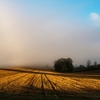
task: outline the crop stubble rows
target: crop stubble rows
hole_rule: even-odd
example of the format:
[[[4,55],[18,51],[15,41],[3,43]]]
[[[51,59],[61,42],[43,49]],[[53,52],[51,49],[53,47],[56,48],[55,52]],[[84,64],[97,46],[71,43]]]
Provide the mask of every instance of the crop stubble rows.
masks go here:
[[[51,94],[60,98],[67,96],[73,96],[73,94],[78,95],[76,96],[82,95],[80,96],[85,95],[87,97],[91,97],[95,96],[99,98],[100,93],[97,91],[100,91],[100,80],[98,79],[90,78],[84,77],[84,78],[73,76],[74,77],[66,76],[59,76],[50,74],[42,73],[38,74],[32,73],[26,73],[6,71],[0,70],[0,91],[10,92],[17,93],[33,95],[36,94],[43,94],[44,97],[46,97],[50,94]]]

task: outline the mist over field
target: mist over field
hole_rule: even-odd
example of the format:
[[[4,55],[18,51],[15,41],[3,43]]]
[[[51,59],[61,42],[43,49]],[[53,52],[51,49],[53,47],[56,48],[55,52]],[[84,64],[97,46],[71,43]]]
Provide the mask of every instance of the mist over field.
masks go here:
[[[83,8],[84,4],[87,9],[89,7],[83,3],[74,4],[74,6],[69,6],[70,2],[66,3],[63,0],[62,4],[60,0],[57,1],[49,0],[49,3],[45,0],[42,1],[38,0],[37,1],[33,0],[34,1],[28,0],[0,0],[0,66],[22,66],[43,65],[53,65],[53,62],[58,59],[64,57],[64,58],[68,58],[68,57],[72,58],[73,62],[74,65],[78,65],[82,64],[86,65],[86,61],[89,59],[92,63],[93,64],[95,60],[98,63],[100,63],[100,13],[94,11],[96,10],[90,11],[88,11],[85,16],[84,14],[84,10],[86,11],[84,7]]]

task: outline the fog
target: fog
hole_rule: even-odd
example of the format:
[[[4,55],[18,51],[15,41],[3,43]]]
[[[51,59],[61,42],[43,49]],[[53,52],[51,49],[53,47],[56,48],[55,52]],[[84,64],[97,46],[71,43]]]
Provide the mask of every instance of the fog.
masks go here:
[[[52,66],[54,61],[60,58],[68,58],[68,57],[72,58],[74,66],[75,65],[86,64],[87,59],[91,60],[92,64],[96,61],[98,62],[96,63],[100,63],[100,26],[92,25],[93,24],[91,20],[90,15],[88,16],[89,20],[88,22],[82,22],[79,20],[68,20],[61,20],[56,14],[49,12],[50,15],[54,15],[53,17],[46,14],[48,14],[49,13],[44,14],[43,12],[41,15],[39,10],[35,15],[33,14],[30,15],[28,11],[22,6],[23,7],[11,3],[10,1],[9,4],[6,0],[6,2],[0,1],[0,66],[22,66],[43,65],[48,65]]]

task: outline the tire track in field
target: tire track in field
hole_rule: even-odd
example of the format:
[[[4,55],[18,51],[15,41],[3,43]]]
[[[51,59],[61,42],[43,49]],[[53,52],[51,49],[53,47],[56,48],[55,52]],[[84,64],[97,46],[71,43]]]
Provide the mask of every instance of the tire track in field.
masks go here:
[[[1,85],[3,85],[8,83],[10,79],[10,81],[11,81],[15,79],[17,75],[18,78],[21,73],[16,74],[18,75],[15,74],[10,76],[5,76],[7,77],[1,78],[0,86]],[[22,75],[23,75],[23,74],[22,73]]]
[[[80,81],[80,78],[71,77],[67,77],[63,79],[63,77],[60,77],[56,76],[58,77],[54,76],[56,77],[52,76],[54,77],[51,76],[47,77],[54,82],[60,83],[58,85],[66,92],[63,94],[63,98],[64,96],[67,97],[73,98],[74,95],[82,97],[83,95],[87,95],[85,96],[87,97],[91,96],[90,97],[94,95],[95,94],[99,95],[100,93],[99,92],[97,93],[98,92],[93,92],[93,91],[90,87],[92,86],[92,79],[90,84],[89,82],[90,85],[91,83],[91,86],[88,85],[88,82],[89,81],[90,82],[88,79],[87,82],[85,79],[84,81],[82,77]],[[85,81],[85,85],[84,83]]]
[[[34,77],[35,77],[35,75],[31,75],[33,76],[29,77],[26,81],[25,80],[23,84],[27,84],[26,85],[27,88],[29,84],[31,79]]]
[[[26,86],[25,81],[30,77],[32,76],[29,74],[21,78],[20,79],[13,82],[9,85],[9,89],[10,88],[12,92],[16,93],[20,94],[19,93],[24,89],[22,88]],[[14,88],[11,88],[12,87]]]
[[[53,91],[50,92],[53,92],[55,94],[58,99],[59,100],[61,100],[62,97],[61,97],[59,92],[54,88],[58,86],[54,86],[56,85],[51,81],[49,79],[45,73],[44,75],[51,86]]]
[[[8,82],[7,86],[4,87],[6,91],[7,88],[8,92],[10,90],[11,92],[15,91],[13,92],[18,92],[18,89],[20,89],[20,85],[18,88],[18,83],[16,82],[20,82],[19,81],[27,76],[27,74],[25,74],[21,76],[20,77]],[[16,83],[17,83],[17,84],[16,85]]]
[[[83,93],[81,88],[79,87],[78,82],[78,80],[76,83],[75,79],[74,81],[72,77],[65,77],[67,78],[60,77],[56,77],[58,78],[54,77],[56,78],[59,84],[58,84],[63,90],[63,96],[68,97],[73,97],[74,94],[78,95],[79,93]],[[51,77],[51,79],[52,79],[52,78]]]
[[[1,89],[0,90],[2,91],[6,90],[4,89],[6,88],[13,82],[17,81],[22,78],[26,76],[28,74],[25,74],[21,76],[11,80],[11,81],[8,81],[9,79],[11,78],[7,79],[7,80],[8,82],[2,85]]]
[[[73,93],[71,91],[70,93],[68,88],[68,92],[66,89],[65,91],[66,86],[63,80],[61,78],[63,77],[56,77],[58,78],[54,77],[52,79],[52,76],[46,77],[50,80],[53,80],[51,82],[55,88],[55,89],[57,93],[56,93],[58,97],[59,95],[60,100],[61,99],[67,100],[64,98],[73,98]],[[60,84],[55,84],[55,82],[58,83]],[[68,81],[68,78],[67,79]],[[64,87],[64,85],[65,85],[65,86]]]
[[[26,93],[29,94],[35,94],[39,92],[37,89],[37,88],[38,87],[34,86],[38,84],[36,83],[40,77],[41,76],[37,76],[37,74],[33,74],[35,75],[29,78],[29,79],[24,82],[24,83],[27,82],[26,84],[27,85],[21,88],[23,88],[22,92],[26,94]],[[39,84],[40,84],[40,83],[39,82]]]
[[[34,89],[34,85],[33,84],[36,79],[35,76],[36,78],[36,73],[35,75],[31,77],[28,84],[27,83],[28,87],[28,91],[32,91],[32,93]]]
[[[63,79],[62,78],[61,76],[61,78],[58,76],[49,76],[51,75],[47,76],[49,79],[50,80],[52,80],[52,82],[56,88],[57,91],[65,93],[65,92],[67,93],[69,92],[65,91],[66,81],[65,83]],[[69,78],[65,79],[68,80],[68,79]]]
[[[36,93],[41,93],[41,74],[36,74],[36,78],[35,76],[33,83],[34,91],[34,93],[38,94]]]
[[[86,94],[89,95],[94,95],[94,91],[92,85],[94,85],[92,82],[91,80],[91,82],[89,81],[84,80],[84,82],[83,83],[85,82],[87,84],[83,84],[82,85],[82,81],[80,82],[81,81],[77,81],[79,80],[75,78],[72,80],[76,82],[78,86],[80,86],[81,91],[86,95]],[[98,90],[100,89],[99,87]],[[89,83],[89,87],[88,85]],[[97,89],[97,88],[96,87],[96,89]]]
[[[33,78],[33,74],[32,76],[28,78],[28,79],[23,82],[21,89],[19,93],[20,94],[25,94],[30,92],[28,92],[29,88],[29,83],[32,78]]]
[[[42,89],[40,87],[36,87],[41,83],[39,82],[41,78],[40,77],[41,77],[39,73],[39,76],[38,75],[38,74],[33,74],[33,75],[28,78],[28,79],[24,81],[21,87],[21,92],[20,90],[19,94],[26,94],[31,95],[41,93],[40,90]]]
[[[41,74],[41,92],[43,96],[43,98],[46,98],[45,94],[44,83],[43,78],[43,74]]]
[[[75,78],[71,80],[75,82],[74,85],[74,87],[79,88],[81,89],[80,93],[76,93],[77,96],[83,97],[84,94],[84,98],[85,97],[89,99],[90,98],[94,98],[96,93],[96,96],[99,96],[100,94],[100,92],[95,92],[95,90],[94,90],[90,87],[92,84],[90,83],[93,83],[89,81],[84,80],[83,82],[81,81],[78,80],[80,79]],[[89,84],[88,86],[88,81],[89,83]],[[83,80],[82,78],[81,80]],[[98,100],[99,100],[99,99],[98,98]]]
[[[68,92],[73,92],[75,88],[76,91],[82,91],[80,89],[75,87],[75,83],[76,85],[75,81],[71,80],[74,78],[65,77],[67,78],[62,77],[54,76],[56,77],[52,76],[48,76],[50,80],[54,81],[52,82],[60,83],[56,85],[58,86],[62,89],[59,90],[62,90],[64,92],[65,91],[68,95]]]
[[[26,76],[28,74],[25,74],[21,76],[14,79],[11,80],[13,81],[9,81],[9,79],[7,79],[8,83],[6,84],[9,85],[13,82],[17,81]],[[18,74],[18,76],[19,76],[19,75]]]

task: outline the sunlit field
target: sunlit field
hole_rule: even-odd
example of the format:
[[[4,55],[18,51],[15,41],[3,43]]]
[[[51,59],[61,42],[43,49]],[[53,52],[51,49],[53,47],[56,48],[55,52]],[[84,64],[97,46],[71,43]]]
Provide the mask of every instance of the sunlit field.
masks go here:
[[[27,68],[17,68],[13,69],[9,68],[11,69],[0,69],[0,100],[99,100],[100,98],[100,70],[90,71],[81,72],[73,73],[60,73],[48,71],[35,70]]]

